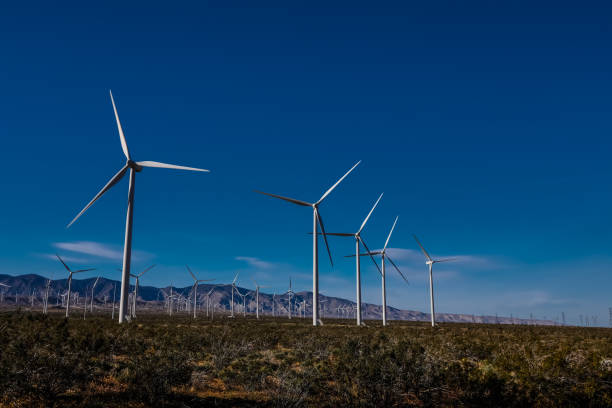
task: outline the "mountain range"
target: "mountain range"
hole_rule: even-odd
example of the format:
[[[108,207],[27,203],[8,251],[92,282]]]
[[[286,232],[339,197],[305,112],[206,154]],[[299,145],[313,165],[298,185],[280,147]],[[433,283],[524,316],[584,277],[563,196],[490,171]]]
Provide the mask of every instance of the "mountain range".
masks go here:
[[[48,279],[36,274],[28,274],[16,276],[0,274],[0,282],[10,287],[0,287],[0,307],[29,307],[34,309],[41,307]],[[183,287],[169,287],[159,288],[152,286],[139,285],[138,294],[138,308],[163,310],[170,295],[174,295],[172,303],[177,308],[193,302],[191,286]],[[549,320],[532,320],[509,317],[446,313],[436,313],[436,321],[447,322],[552,325],[556,323]],[[210,298],[211,305],[215,305],[216,310],[230,311],[232,284],[203,284],[198,285],[197,293],[198,303],[202,308],[206,308],[207,294],[214,288]],[[355,301],[320,294],[322,318],[338,317],[354,318]],[[100,277],[94,289],[94,304],[98,306],[112,304],[113,297],[118,304],[121,282]],[[288,294],[270,294],[259,291],[259,312],[270,316],[274,307],[276,315],[288,315]],[[91,302],[91,292],[96,278],[78,279],[73,278],[71,288],[73,299],[79,305],[87,298],[87,303]],[[387,306],[387,319],[392,320],[417,321],[429,321],[431,314],[418,311],[399,309]],[[235,312],[242,313],[242,304],[246,305],[247,313],[255,313],[256,305],[255,290],[237,286],[237,291],[246,296],[244,302],[242,296],[234,291],[234,304]],[[49,306],[53,307],[61,303],[61,296],[67,291],[68,279],[51,280],[49,295]],[[309,316],[309,306],[312,302],[312,291],[294,292],[291,306],[293,315],[297,314],[301,305],[306,301],[306,316]],[[380,305],[364,303],[362,307],[363,318],[381,320],[382,309]],[[129,291],[133,291],[132,284]]]

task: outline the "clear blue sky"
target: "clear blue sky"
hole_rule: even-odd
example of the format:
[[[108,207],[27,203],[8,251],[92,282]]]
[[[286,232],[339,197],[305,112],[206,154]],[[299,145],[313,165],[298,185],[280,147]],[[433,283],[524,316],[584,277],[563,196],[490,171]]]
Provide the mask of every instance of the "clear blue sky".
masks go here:
[[[242,286],[252,286],[251,276],[281,292],[292,275],[298,289],[311,289],[310,210],[252,193],[253,188],[311,201],[316,199],[357,160],[364,161],[321,206],[328,231],[355,231],[380,191],[386,194],[363,234],[371,247],[381,247],[395,215],[401,216],[390,246],[412,283],[409,287],[390,272],[389,305],[427,311],[426,267],[410,234],[416,233],[434,256],[459,256],[461,261],[436,268],[438,311],[445,312],[556,317],[564,310],[571,322],[580,314],[595,315],[606,324],[612,281],[611,189],[612,73],[611,9],[604,3],[474,2],[297,2],[257,3],[218,2],[105,2],[93,7],[81,2],[56,6],[47,2],[5,5],[0,19],[1,76],[0,223],[0,273],[63,276],[63,268],[48,255],[60,251],[78,267],[97,266],[105,276],[118,278],[126,209],[127,179],[112,189],[69,230],[64,227],[124,163],[108,93],[112,88],[132,155],[138,160],[153,160],[211,169],[210,174],[148,169],[137,175],[134,237],[135,269],[158,263],[141,284],[190,284],[185,262],[202,276],[226,283],[240,269]],[[330,239],[337,266],[332,270],[321,252],[321,292],[354,299],[354,263],[342,256],[353,252],[351,240]],[[379,304],[379,277],[370,264],[364,263],[364,299]]]

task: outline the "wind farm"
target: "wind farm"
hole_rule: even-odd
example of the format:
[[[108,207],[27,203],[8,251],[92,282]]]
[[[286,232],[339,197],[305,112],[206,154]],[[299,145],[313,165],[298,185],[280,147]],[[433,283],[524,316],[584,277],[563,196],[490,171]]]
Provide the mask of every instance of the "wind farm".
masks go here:
[[[0,184],[0,408],[199,407],[612,407],[612,218],[610,101],[612,60],[609,50],[610,4],[451,2],[260,2],[251,4],[208,2],[7,3],[0,14],[3,37]]]

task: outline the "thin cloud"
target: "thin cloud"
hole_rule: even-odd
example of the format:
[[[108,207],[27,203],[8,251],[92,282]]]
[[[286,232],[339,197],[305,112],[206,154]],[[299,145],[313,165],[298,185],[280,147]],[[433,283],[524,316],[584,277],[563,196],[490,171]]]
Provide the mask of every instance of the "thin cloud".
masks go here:
[[[73,242],[61,242],[53,243],[53,246],[66,251],[93,256],[109,260],[120,261],[123,259],[123,251],[118,247],[92,241],[77,241]],[[135,261],[140,261],[152,258],[152,254],[141,251],[136,251],[132,250],[132,259]]]
[[[256,257],[242,256],[236,256],[235,259],[240,261],[244,261],[245,262],[250,266],[261,269],[270,269],[274,267],[273,263],[262,260],[261,259]]]
[[[454,258],[453,264],[469,265],[470,266],[480,268],[498,268],[504,265],[498,260],[491,257],[476,255],[452,255],[436,256],[432,255],[433,259],[450,258]],[[417,250],[402,248],[388,248],[387,252],[394,261],[403,261],[411,263],[424,263],[426,259],[423,253]]]
[[[570,300],[553,297],[549,292],[542,290],[527,290],[529,291],[509,292],[505,293],[502,297],[506,300],[505,304],[514,307],[537,307],[548,306],[571,305],[576,303]]]

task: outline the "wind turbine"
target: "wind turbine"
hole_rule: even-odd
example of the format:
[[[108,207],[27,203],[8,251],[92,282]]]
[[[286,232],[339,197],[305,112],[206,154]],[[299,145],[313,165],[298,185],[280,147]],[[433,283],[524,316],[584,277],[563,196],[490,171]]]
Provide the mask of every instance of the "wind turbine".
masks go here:
[[[387,323],[386,318],[386,271],[386,259],[390,262],[407,284],[410,284],[406,278],[395,263],[392,260],[386,252],[388,244],[395,227],[398,220],[398,216],[396,218],[386,240],[386,241],[382,250],[371,252],[368,254],[375,255],[381,255],[382,277],[382,312],[383,326],[386,326]]]
[[[48,300],[50,287],[52,280],[48,278],[45,284],[45,292],[43,306],[43,313],[46,315],[48,312]]]
[[[72,278],[74,273],[78,273],[95,270],[95,268],[82,269],[80,270],[72,271],[67,265],[61,258],[57,253],[56,255],[57,257],[69,273],[68,284],[67,298],[66,309],[66,313],[65,315],[67,319],[69,316],[70,301],[71,295],[71,286]]]
[[[131,263],[131,248],[134,199],[135,179],[136,172],[140,172],[145,167],[163,168],[207,172],[210,170],[175,165],[151,161],[134,162],[131,158],[112,94],[112,91],[110,94],[119,134],[122,149],[126,159],[126,163],[66,227],[69,227],[90,207],[105,193],[122,179],[129,168],[130,172],[129,180],[128,201],[124,247],[121,291],[120,296],[119,319],[119,323],[122,323],[127,315],[129,282]]]
[[[243,301],[243,317],[246,317],[246,297],[248,296],[248,292],[247,292],[244,294],[241,293],[238,289],[239,288],[235,288],[235,289],[239,296],[241,296]]]
[[[231,316],[233,319],[234,315],[234,293],[235,289],[237,291],[236,283],[238,276],[240,272],[237,272],[232,282],[231,287]]]
[[[360,265],[360,244],[362,244],[366,250],[366,254],[370,255],[371,259],[382,274],[378,265],[371,254],[371,252],[366,244],[360,234],[368,221],[375,208],[376,208],[384,193],[382,193],[372,207],[356,233],[328,233],[325,235],[338,236],[355,237],[355,245],[356,251],[355,255],[356,261],[356,301],[357,305],[356,322],[357,326],[362,326],[361,299],[361,288]]]
[[[212,281],[215,279],[210,279],[206,280],[200,279],[198,280],[191,270],[189,266],[187,264],[186,267],[190,274],[194,280],[193,291],[194,295],[193,308],[193,316],[194,320],[196,318],[197,300],[197,293],[198,283]]]
[[[290,277],[289,279],[289,288],[287,292],[288,296],[288,318],[290,319],[292,318],[291,313],[291,299],[294,294],[295,294],[292,289],[292,282]]]
[[[4,283],[0,283],[0,287],[8,288],[7,289],[11,287],[11,286]],[[4,289],[1,293],[1,296],[0,303],[3,303],[4,301]]]
[[[94,291],[97,284],[100,278],[100,276],[98,276],[95,281],[92,287],[92,292],[91,303],[90,312],[93,313],[94,294]]]
[[[361,161],[359,161],[347,172],[331,187],[324,193],[318,201],[311,203],[291,198],[289,198],[256,190],[256,192],[293,203],[302,206],[311,207],[313,211],[313,296],[313,326],[319,325],[318,306],[319,285],[318,278],[318,239],[317,228],[320,226],[331,264],[333,268],[333,261],[325,233],[323,221],[318,208],[322,201],[359,165]]]
[[[135,284],[134,288],[132,302],[133,300],[132,309],[132,317],[136,318],[136,306],[138,293],[139,285],[139,278],[151,269],[157,265],[151,265],[151,266],[147,268],[137,275],[129,273],[131,277],[135,278]]]
[[[208,318],[209,313],[210,303],[210,297],[215,290],[217,288],[213,287],[207,294],[207,301],[206,314]]]
[[[253,281],[256,287],[256,318],[259,319],[259,292],[260,288],[264,288],[268,286],[262,286],[258,285],[256,281],[254,279]]]
[[[426,263],[429,269],[429,280],[430,298],[431,320],[431,324],[433,328],[435,325],[435,311],[434,304],[433,281],[433,276],[432,274],[433,264],[442,262],[446,262],[455,260],[457,258],[437,259],[432,259],[428,253],[415,235],[413,235],[417,243],[421,249],[427,259]]]

